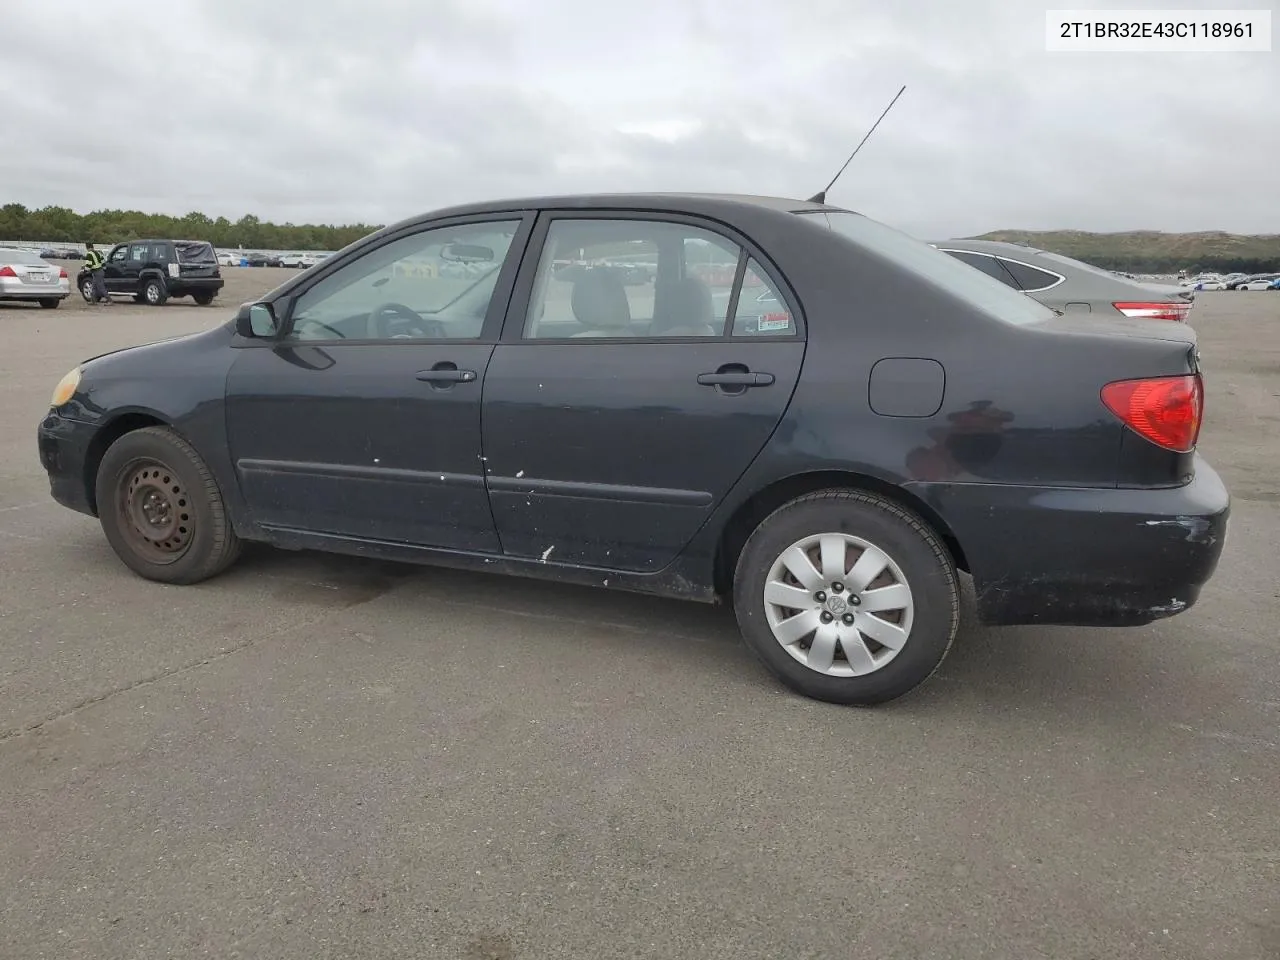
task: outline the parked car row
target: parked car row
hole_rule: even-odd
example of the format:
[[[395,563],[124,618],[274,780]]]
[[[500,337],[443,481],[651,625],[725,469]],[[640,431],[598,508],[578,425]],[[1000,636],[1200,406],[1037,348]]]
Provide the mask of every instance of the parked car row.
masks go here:
[[[217,256],[219,264],[223,266],[269,267],[298,269],[308,269],[329,255],[328,253],[316,254],[293,253],[285,254],[270,253],[258,251],[220,251]]]
[[[1213,273],[1201,274],[1194,277],[1186,278],[1179,281],[1186,289],[1215,291],[1228,290],[1236,290],[1255,291],[1280,289],[1273,282],[1280,278],[1280,273],[1271,272],[1254,274],[1234,273],[1225,276]]]
[[[960,570],[972,575],[979,621],[996,624],[1140,625],[1190,609],[1215,571],[1226,537],[1231,498],[1215,470],[1196,452],[1205,399],[1194,328],[1178,320],[1191,302],[1037,250],[926,244],[861,215],[820,202],[760,197],[616,194],[503,201],[455,207],[387,226],[239,309],[226,323],[200,333],[87,359],[58,382],[38,432],[39,455],[58,503],[97,517],[118,559],[143,578],[180,585],[206,580],[233,564],[243,541],[435,564],[732,605],[745,643],[780,681],[814,699],[874,705],[904,694],[931,676],[951,647],[961,615]],[[566,260],[607,261],[636,246],[653,251],[654,284],[630,285],[617,269],[585,269],[559,284],[552,275]],[[488,268],[465,288],[437,273],[399,271],[446,246]],[[738,269],[722,302],[698,274],[708,244]],[[969,267],[959,256],[976,252],[994,261]]]

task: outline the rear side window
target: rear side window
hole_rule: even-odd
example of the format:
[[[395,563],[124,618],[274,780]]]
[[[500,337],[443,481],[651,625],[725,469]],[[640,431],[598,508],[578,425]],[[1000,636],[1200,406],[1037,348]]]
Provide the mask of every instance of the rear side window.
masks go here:
[[[797,331],[795,320],[782,297],[758,262],[752,256],[747,261],[732,328],[732,336],[773,336],[794,335]]]
[[[1017,280],[1002,266],[1003,262],[992,256],[966,251],[947,250],[946,252],[956,259],[977,269],[1009,286],[1017,288]]]
[[[1061,282],[1061,275],[1036,268],[1026,264],[1000,257],[1000,262],[1003,266],[1015,279],[1019,289],[1025,292],[1033,292],[1047,289]]]
[[[831,229],[916,276],[922,281],[945,291],[996,318],[1015,325],[1031,324],[1054,318],[1056,313],[1040,303],[924,242],[852,211],[803,211],[798,216],[813,217]]]
[[[178,261],[182,263],[216,263],[216,255],[212,246],[207,243],[188,243],[175,243]]]

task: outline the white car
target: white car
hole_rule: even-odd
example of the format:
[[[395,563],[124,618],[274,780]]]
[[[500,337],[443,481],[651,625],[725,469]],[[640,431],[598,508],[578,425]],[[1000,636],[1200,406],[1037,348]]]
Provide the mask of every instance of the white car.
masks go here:
[[[310,254],[305,254],[296,253],[285,255],[281,257],[281,266],[286,268],[303,269],[307,269],[318,263],[320,258]]]
[[[241,266],[241,254],[234,252],[222,252],[217,255],[217,259],[220,266]]]
[[[13,248],[0,248],[0,301],[34,302],[46,309],[56,309],[70,293],[70,282],[65,269],[44,260],[37,254],[30,251]]]
[[[1185,288],[1197,291],[1214,290],[1225,290],[1226,286],[1225,282],[1217,278],[1210,278],[1200,277],[1185,281],[1180,285]]]
[[[1269,289],[1276,280],[1276,276],[1271,276],[1247,281],[1236,286],[1235,290],[1261,291]]]

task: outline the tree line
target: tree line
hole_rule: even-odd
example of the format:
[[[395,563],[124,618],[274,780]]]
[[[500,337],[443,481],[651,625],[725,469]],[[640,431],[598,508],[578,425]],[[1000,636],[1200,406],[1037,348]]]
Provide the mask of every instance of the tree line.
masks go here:
[[[216,247],[272,250],[335,251],[381,227],[373,225],[274,224],[249,214],[233,221],[224,217],[212,218],[202,213],[192,212],[180,217],[129,210],[100,210],[80,215],[67,207],[49,206],[31,210],[21,204],[11,203],[0,207],[0,241],[52,243],[93,243],[107,244],[148,237],[209,241]]]
[[[981,239],[1000,240],[1025,244],[1075,258],[1102,268],[1126,273],[1172,274],[1184,269],[1190,272],[1245,273],[1280,272],[1280,235],[1239,235],[1216,232],[1182,234],[1138,231],[1105,234],[1076,231],[1025,231],[1003,230],[982,235]]]

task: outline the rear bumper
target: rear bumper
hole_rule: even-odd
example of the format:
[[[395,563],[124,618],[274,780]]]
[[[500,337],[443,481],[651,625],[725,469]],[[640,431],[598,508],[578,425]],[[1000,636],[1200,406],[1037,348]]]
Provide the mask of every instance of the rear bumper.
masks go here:
[[[70,291],[70,286],[67,280],[48,284],[40,283],[28,283],[14,280],[10,278],[0,278],[0,300],[11,301],[33,301],[49,299],[59,299],[67,297]]]
[[[50,411],[38,426],[37,435],[40,462],[48,474],[51,494],[55,501],[73,510],[92,516],[97,515],[89,499],[86,460],[97,425],[67,419],[60,416],[54,411]]]
[[[166,285],[170,295],[179,296],[197,293],[207,293],[216,294],[225,285],[222,277],[181,277],[179,278],[169,278]]]
[[[1192,607],[1217,567],[1228,530],[1231,499],[1217,472],[1197,455],[1194,479],[1182,487],[1155,489],[1083,489],[978,485],[925,485],[915,489],[953,529],[975,581],[980,619],[989,624],[1044,624],[1106,626],[1139,625],[1180,613]]]

